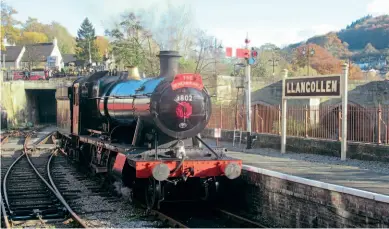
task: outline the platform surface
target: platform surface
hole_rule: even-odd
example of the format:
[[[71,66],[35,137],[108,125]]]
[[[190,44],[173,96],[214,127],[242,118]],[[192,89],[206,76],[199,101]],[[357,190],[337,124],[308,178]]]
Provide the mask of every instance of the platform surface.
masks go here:
[[[343,161],[335,157],[298,153],[287,152],[286,154],[281,154],[279,151],[271,149],[255,149],[245,150],[243,144],[239,147],[233,147],[231,142],[220,142],[220,146],[228,149],[227,155],[232,157],[241,158],[244,164],[249,165],[286,174],[292,175],[323,182],[362,190],[380,194],[389,195],[389,163],[368,161],[351,160]],[[206,139],[206,143],[216,147],[216,141],[212,139]]]

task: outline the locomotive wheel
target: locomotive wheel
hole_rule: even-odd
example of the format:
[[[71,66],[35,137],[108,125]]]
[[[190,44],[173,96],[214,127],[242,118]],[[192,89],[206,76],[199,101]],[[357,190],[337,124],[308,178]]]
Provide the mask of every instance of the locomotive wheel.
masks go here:
[[[145,196],[146,204],[148,209],[153,209],[156,203],[160,200],[161,196],[161,192],[162,186],[160,181],[156,181],[154,178],[150,177],[145,188]]]
[[[94,164],[97,153],[97,149],[95,145],[91,145],[89,153],[87,160],[87,162],[90,168],[91,166],[92,168],[92,164]]]

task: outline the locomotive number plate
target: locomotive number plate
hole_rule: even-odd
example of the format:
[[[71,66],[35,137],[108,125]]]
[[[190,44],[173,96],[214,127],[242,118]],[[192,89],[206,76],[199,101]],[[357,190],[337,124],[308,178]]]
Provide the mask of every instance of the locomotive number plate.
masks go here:
[[[174,100],[177,102],[181,102],[184,101],[189,102],[193,101],[193,95],[177,95]]]

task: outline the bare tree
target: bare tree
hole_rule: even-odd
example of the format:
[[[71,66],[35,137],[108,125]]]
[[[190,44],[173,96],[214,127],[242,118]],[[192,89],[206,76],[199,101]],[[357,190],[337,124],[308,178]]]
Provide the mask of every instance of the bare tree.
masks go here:
[[[224,69],[226,65],[221,63],[223,53],[221,44],[218,44],[216,38],[211,36],[207,35],[205,31],[199,30],[196,34],[195,39],[196,37],[194,48],[194,55],[191,57],[195,59],[196,66],[194,72],[197,73],[216,76],[221,73]]]
[[[145,73],[153,75],[159,71],[157,63],[158,61],[157,55],[159,51],[159,47],[153,38],[152,33],[141,24],[140,18],[131,12],[122,15],[121,21],[117,23],[114,29],[106,31],[106,34],[110,36],[112,40],[111,45],[116,58],[121,63],[126,66],[132,65],[133,66],[139,66],[143,69]]]
[[[142,13],[147,13],[148,17],[147,20],[142,20],[142,24],[146,26],[152,33],[154,38],[158,43],[161,49],[168,49],[172,50],[179,51],[182,56],[186,57],[191,54],[191,49],[194,43],[194,27],[192,23],[193,21],[193,15],[190,7],[186,5],[175,5],[169,2],[168,2],[166,11],[158,16],[156,11],[158,7],[153,7],[147,11],[143,10]]]

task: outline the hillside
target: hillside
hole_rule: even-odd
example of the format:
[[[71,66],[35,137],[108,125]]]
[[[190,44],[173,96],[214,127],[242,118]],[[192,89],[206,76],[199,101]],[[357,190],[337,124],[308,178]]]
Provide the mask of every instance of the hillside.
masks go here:
[[[354,22],[346,28],[337,33],[338,37],[344,42],[347,42],[350,50],[359,50],[364,49],[367,44],[370,43],[378,50],[382,49],[389,48],[389,15],[384,15],[376,17],[367,16],[362,18]]]
[[[308,39],[307,41],[289,45],[286,49],[293,49],[305,44],[316,44],[328,50],[333,56],[341,59],[350,58],[350,57],[355,61],[371,56],[389,56],[389,15],[386,15],[375,17],[368,15],[353,22],[344,29],[338,32],[331,32],[325,35],[317,36]]]

